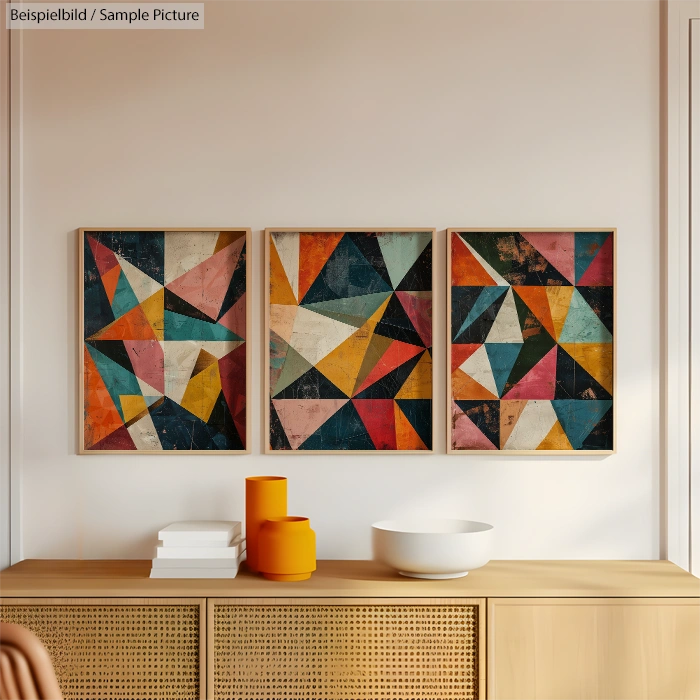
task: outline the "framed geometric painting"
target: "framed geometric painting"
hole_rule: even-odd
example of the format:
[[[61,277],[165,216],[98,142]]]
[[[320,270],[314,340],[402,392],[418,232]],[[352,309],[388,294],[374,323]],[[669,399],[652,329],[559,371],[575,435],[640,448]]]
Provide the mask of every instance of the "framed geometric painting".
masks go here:
[[[80,229],[80,335],[81,402],[79,425],[79,453],[211,454],[248,453],[250,444],[247,413],[249,378],[249,302],[247,268],[249,229],[159,229]]]
[[[432,359],[433,229],[266,229],[267,344],[265,381],[267,453],[284,454],[322,452],[430,452],[433,448],[433,368]]]
[[[614,452],[615,336],[615,229],[548,229],[492,230],[448,229],[448,452],[452,454],[504,452],[510,454],[608,454]]]

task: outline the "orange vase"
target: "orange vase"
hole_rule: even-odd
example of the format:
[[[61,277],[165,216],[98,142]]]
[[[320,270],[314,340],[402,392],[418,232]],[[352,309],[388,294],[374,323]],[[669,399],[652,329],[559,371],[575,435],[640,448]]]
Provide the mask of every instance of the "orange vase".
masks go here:
[[[288,516],[268,519],[261,527],[259,534],[259,568],[265,578],[277,581],[299,581],[309,579],[312,572],[316,570],[316,534],[310,527],[309,519],[305,517]]]
[[[255,476],[246,478],[246,546],[248,567],[255,572],[259,571],[259,531],[262,524],[270,518],[286,516],[287,512],[287,478],[278,476]]]

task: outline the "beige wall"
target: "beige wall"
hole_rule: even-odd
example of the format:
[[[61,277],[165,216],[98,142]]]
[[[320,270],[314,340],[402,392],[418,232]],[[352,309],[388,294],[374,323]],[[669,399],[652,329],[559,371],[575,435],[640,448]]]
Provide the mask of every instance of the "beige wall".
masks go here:
[[[311,516],[323,558],[368,558],[370,523],[377,519],[411,513],[450,515],[488,521],[497,526],[496,558],[658,558],[660,551],[659,514],[659,5],[655,2],[397,2],[209,2],[203,31],[29,31],[24,34],[23,69],[24,419],[22,520],[24,557],[148,557],[159,527],[182,518],[240,518],[243,513],[243,477],[257,472],[289,475],[290,511]],[[434,226],[439,229],[436,358],[445,357],[445,228],[449,226],[618,226],[618,454],[607,458],[447,457],[444,453],[444,364],[437,362],[437,454],[433,456],[261,456],[261,363],[254,352],[252,406],[254,454],[241,457],[76,456],[76,228],[83,226],[250,226],[255,230],[251,272],[257,275],[252,337],[261,338],[262,227],[269,226]]]

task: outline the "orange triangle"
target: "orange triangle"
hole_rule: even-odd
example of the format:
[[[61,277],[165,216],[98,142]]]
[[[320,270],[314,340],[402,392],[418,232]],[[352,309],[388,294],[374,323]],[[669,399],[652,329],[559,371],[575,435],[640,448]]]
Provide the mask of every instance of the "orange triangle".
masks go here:
[[[539,450],[574,450],[558,419],[547,435],[537,448]]]
[[[87,348],[84,346],[84,448],[90,448],[123,425],[121,417]]]
[[[161,288],[155,293],[143,301],[140,306],[155,335],[156,339],[160,341],[164,340],[164,288]]]
[[[426,350],[394,398],[399,399],[432,399],[432,359],[428,350]]]
[[[555,338],[555,331],[550,308],[549,299],[547,295],[547,287],[543,286],[514,286],[513,289],[524,302],[552,337]],[[523,329],[523,336],[526,337],[527,329]]]
[[[503,449],[528,401],[526,400],[501,400],[500,405],[500,447]]]
[[[451,344],[451,371],[454,372],[467,359],[477,350],[481,347],[481,343],[474,343],[470,344]]]
[[[300,303],[327,261],[335,249],[344,234],[343,232],[329,232],[327,233],[301,233],[299,243],[299,270],[298,291]]]
[[[270,304],[291,305],[297,306],[297,302],[273,241],[271,239],[269,244],[270,256]]]
[[[121,271],[121,267],[117,265],[102,275],[101,279],[110,304],[112,303],[115,293]]]
[[[457,400],[476,400],[480,399],[491,400],[496,400],[500,397],[494,395],[484,387],[460,369],[456,369],[451,375],[452,387],[452,399]]]
[[[156,336],[152,327],[141,306],[138,305],[106,327],[89,338],[91,340],[157,340]]]
[[[396,435],[396,450],[427,450],[426,446],[401,410],[396,402],[394,402],[394,411]]]
[[[458,233],[452,232],[452,286],[496,286],[496,283],[488,273],[482,266],[460,238]]]
[[[217,239],[213,255],[245,235],[245,231],[221,231]]]

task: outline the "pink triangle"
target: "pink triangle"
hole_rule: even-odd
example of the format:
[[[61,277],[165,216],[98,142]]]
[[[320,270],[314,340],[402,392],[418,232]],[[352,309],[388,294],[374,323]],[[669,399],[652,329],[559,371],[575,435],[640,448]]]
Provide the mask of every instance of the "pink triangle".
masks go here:
[[[157,340],[123,340],[134,370],[134,374],[159,392],[164,394],[164,357],[163,348]]]
[[[303,400],[293,399],[273,399],[272,403],[277,413],[291,447],[294,451],[311,435],[343,406],[349,399],[307,399]]]
[[[575,268],[574,255],[575,251],[574,232],[521,232],[522,236],[549,262],[573,285],[575,281]]]
[[[244,293],[234,305],[219,319],[219,323],[243,339],[246,339],[246,294]]]
[[[452,449],[473,450],[496,450],[496,447],[478,428],[460,408],[453,400],[452,405]]]
[[[555,346],[513,387],[501,399],[506,400],[523,400],[536,399],[553,400],[555,396],[557,356],[557,346]]]
[[[420,298],[411,292],[399,291],[394,294],[396,294],[415,329],[426,347],[427,348],[431,347],[432,343],[432,298]]]
[[[102,276],[119,264],[114,252],[99,242],[92,236],[88,233],[87,238],[95,260],[96,265],[101,276]]]
[[[425,348],[395,340],[387,349],[360,387],[354,393],[355,396],[363,391],[372,384],[379,380],[402,364],[406,362],[425,350]]]
[[[613,235],[611,234],[604,243],[578,282],[578,286],[612,286],[613,282]]]
[[[166,288],[197,308],[211,318],[216,319],[223,302],[230,282],[238,262],[242,248],[245,243],[245,236],[242,237],[168,284]]]

